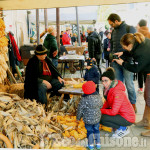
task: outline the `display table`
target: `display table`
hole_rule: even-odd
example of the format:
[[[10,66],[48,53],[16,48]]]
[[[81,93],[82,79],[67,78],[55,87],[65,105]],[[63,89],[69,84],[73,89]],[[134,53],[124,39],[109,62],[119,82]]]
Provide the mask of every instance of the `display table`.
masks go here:
[[[61,108],[62,103],[64,96],[64,94],[68,94],[82,96],[80,95],[84,94],[82,90],[82,88],[74,88],[70,86],[68,87],[64,87],[61,89],[57,91],[62,94],[59,101],[59,108]]]
[[[58,61],[62,63],[61,68],[61,75],[62,73],[63,67],[63,63],[64,65],[66,61],[67,62],[69,63],[69,68],[71,74],[72,72],[72,74],[76,72],[76,69],[73,65],[75,61],[76,63],[76,61],[80,62],[80,59],[82,61],[86,60],[85,59],[84,55],[64,55],[66,56],[62,56],[57,60],[60,60]],[[83,67],[81,65],[83,64],[79,63],[80,64],[80,68],[81,78],[83,75]],[[65,76],[65,64],[64,66],[64,70],[63,77]]]

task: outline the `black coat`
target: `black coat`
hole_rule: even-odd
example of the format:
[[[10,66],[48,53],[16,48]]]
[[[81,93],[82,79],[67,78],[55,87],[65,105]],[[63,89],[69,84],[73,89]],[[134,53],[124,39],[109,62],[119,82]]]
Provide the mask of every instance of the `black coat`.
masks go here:
[[[89,57],[92,58],[98,58],[96,57],[102,53],[102,44],[100,35],[96,32],[95,31],[91,33],[88,37],[88,47]]]
[[[128,53],[128,54],[133,57],[134,64],[133,64],[126,62],[125,62],[122,64],[124,68],[132,72],[141,72],[150,73],[150,39],[147,39],[146,37],[145,41],[140,44],[136,42],[134,45],[134,46],[130,53]],[[125,52],[126,53],[127,55],[127,52]]]
[[[31,99],[31,100],[33,99],[37,99],[35,100],[39,101],[38,98],[38,85],[39,69],[39,64],[40,60],[36,57],[36,55],[32,57],[29,61],[26,68],[24,89],[24,98]],[[58,71],[52,63],[50,59],[47,57],[46,56],[45,60],[47,63],[50,70],[52,74],[52,77],[57,79],[59,75],[61,77],[60,73]]]
[[[129,26],[129,30],[128,28],[129,31],[127,31],[127,27],[128,25],[123,21],[121,24],[112,31],[111,40],[111,51],[114,53],[119,52],[123,52],[125,51],[122,47],[120,43],[120,41],[123,35],[127,33],[135,33],[136,31],[136,30],[133,26]],[[128,57],[128,60],[124,54],[123,56],[121,56],[122,59],[126,61],[131,61],[131,57],[130,60]]]
[[[107,38],[105,39],[104,40],[104,58],[107,60],[109,60],[109,55],[110,51],[107,51],[108,45],[110,41],[111,40]],[[111,47],[110,46],[110,48],[111,48]]]

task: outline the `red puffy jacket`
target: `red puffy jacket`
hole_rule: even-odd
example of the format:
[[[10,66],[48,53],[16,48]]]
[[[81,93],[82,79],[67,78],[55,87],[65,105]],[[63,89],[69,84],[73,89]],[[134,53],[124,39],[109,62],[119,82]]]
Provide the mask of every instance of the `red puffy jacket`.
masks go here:
[[[125,88],[124,84],[120,81],[118,79],[118,84],[113,88],[110,89],[107,96],[107,99],[103,106],[101,110],[102,114],[106,114],[111,116],[120,115],[128,121],[132,123],[136,122],[135,121],[135,113],[133,108],[125,92]],[[108,108],[110,109],[107,109]]]
[[[63,45],[70,45],[71,43],[71,39],[67,33],[65,32],[62,37],[62,41]]]

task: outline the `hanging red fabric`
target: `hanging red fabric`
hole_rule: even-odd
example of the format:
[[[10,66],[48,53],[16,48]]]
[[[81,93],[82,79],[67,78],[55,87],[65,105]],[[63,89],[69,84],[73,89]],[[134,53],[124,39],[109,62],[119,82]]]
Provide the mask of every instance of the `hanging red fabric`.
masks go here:
[[[17,44],[15,40],[15,39],[9,31],[9,36],[11,43],[13,47],[14,54],[17,58],[18,61],[22,61],[19,51]]]

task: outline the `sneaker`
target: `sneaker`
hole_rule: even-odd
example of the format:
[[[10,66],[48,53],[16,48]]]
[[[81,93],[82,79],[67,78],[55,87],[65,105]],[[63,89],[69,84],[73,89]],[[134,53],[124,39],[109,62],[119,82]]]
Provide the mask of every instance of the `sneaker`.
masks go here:
[[[101,149],[101,144],[96,144],[96,149],[99,150]]]
[[[90,150],[94,150],[94,145],[89,145],[86,147]]]
[[[139,88],[138,91],[138,93],[142,93],[143,92],[143,88]]]
[[[128,130],[127,126],[125,130],[119,129],[118,128],[112,136],[114,138],[121,138],[130,133],[129,128]]]

